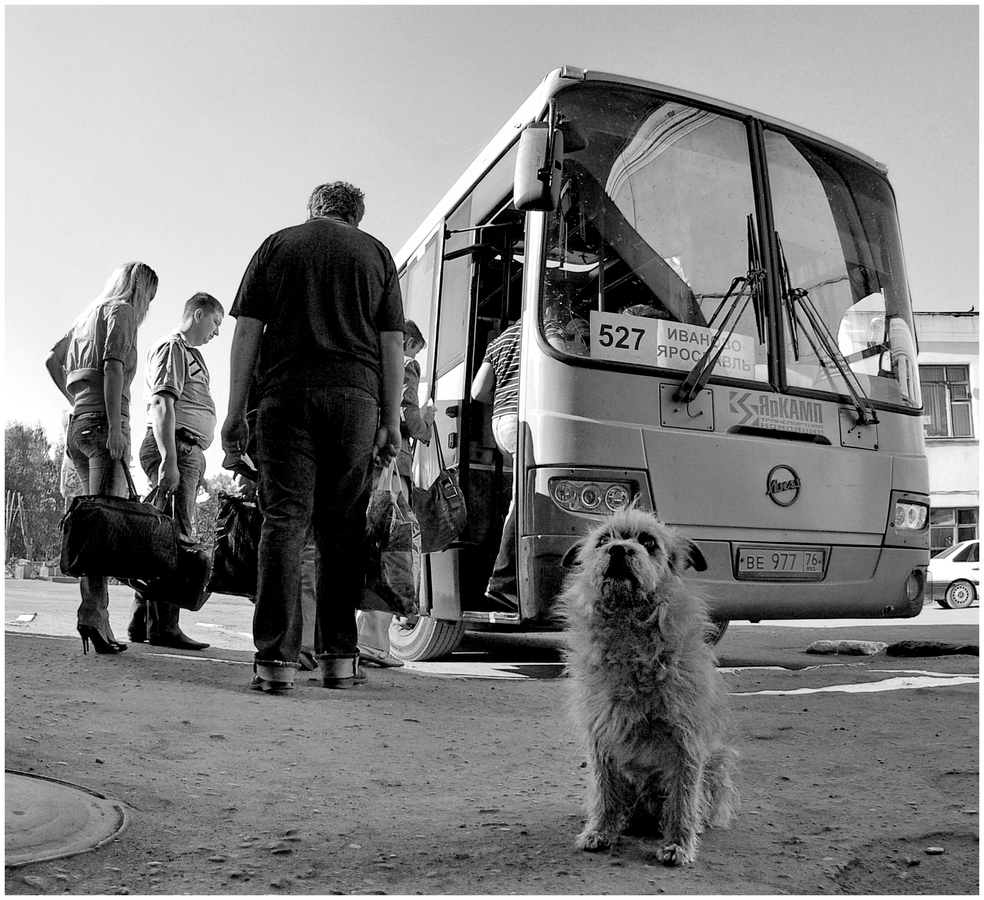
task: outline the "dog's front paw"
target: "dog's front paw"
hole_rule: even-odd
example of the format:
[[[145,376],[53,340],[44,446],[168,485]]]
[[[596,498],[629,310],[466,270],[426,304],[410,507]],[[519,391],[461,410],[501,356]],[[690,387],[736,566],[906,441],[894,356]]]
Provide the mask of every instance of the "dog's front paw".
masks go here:
[[[670,866],[681,866],[693,862],[694,855],[688,852],[685,847],[675,843],[671,843],[664,846],[657,851],[656,858],[665,865]]]
[[[576,839],[575,844],[576,848],[582,850],[590,852],[595,852],[607,850],[612,846],[613,842],[611,837],[600,831],[593,829],[585,829]]]

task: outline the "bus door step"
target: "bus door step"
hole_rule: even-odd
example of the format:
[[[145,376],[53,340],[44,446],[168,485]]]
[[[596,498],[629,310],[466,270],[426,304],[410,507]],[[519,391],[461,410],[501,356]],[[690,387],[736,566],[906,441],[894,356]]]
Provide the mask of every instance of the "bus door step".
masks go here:
[[[493,611],[482,611],[471,610],[462,612],[462,620],[467,623],[471,622],[487,624],[520,624],[520,614],[517,612]]]

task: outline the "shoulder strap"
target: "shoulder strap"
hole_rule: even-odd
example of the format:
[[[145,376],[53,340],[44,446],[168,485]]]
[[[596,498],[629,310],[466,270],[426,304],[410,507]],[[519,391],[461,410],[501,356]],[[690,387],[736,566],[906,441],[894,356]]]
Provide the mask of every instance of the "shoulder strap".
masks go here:
[[[443,452],[436,420],[432,424],[434,438],[440,469],[444,470],[445,466],[444,461]]]

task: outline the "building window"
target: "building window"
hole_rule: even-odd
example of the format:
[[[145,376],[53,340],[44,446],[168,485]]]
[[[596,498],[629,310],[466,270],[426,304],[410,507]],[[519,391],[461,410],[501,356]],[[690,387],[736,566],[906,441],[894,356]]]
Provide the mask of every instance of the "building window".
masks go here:
[[[978,508],[933,508],[931,512],[931,554],[934,555],[946,548],[960,542],[978,538]]]
[[[968,366],[919,366],[923,392],[925,433],[927,437],[973,437],[971,409],[971,395]]]

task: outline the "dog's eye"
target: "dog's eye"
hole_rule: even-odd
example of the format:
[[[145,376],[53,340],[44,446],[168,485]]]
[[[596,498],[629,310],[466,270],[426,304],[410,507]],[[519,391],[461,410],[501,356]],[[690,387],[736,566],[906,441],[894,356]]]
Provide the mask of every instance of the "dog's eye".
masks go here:
[[[597,547],[601,547],[609,543],[611,539],[610,535],[606,534],[599,535],[597,542]]]
[[[642,534],[639,538],[639,543],[651,554],[657,549],[658,545],[657,541],[653,536],[646,534]]]

